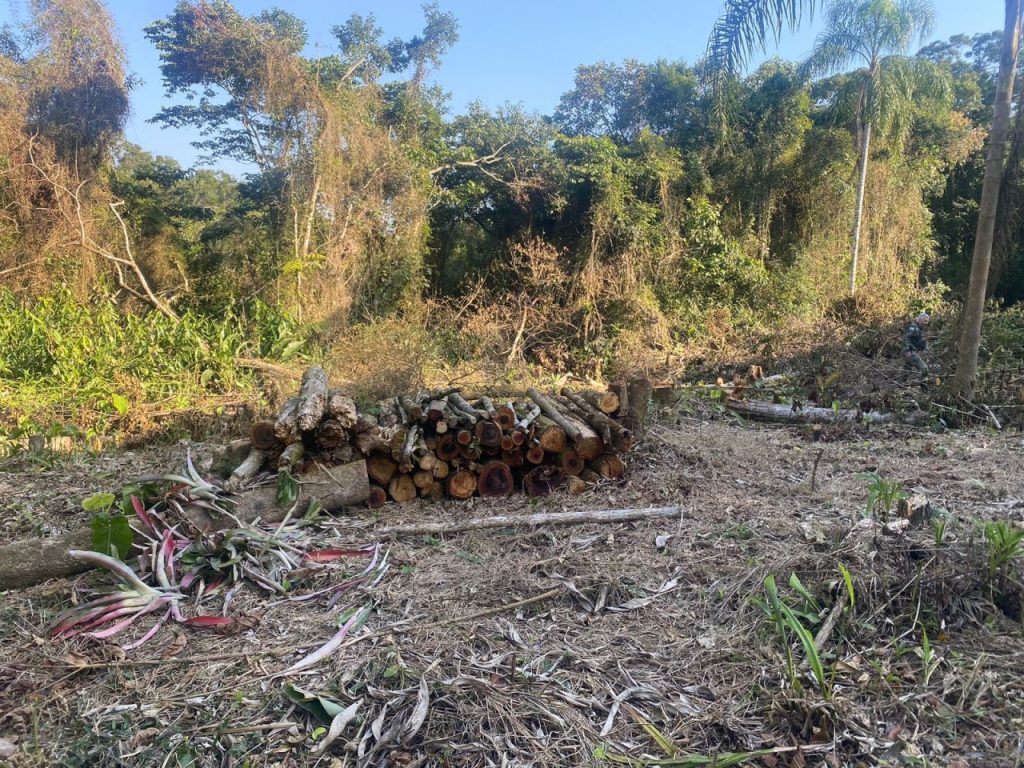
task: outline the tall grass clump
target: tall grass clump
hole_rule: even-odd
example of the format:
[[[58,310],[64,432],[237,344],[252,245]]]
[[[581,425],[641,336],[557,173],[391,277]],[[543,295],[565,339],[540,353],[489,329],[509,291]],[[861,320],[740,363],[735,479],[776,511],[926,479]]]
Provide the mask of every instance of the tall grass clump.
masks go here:
[[[97,296],[84,303],[63,287],[42,298],[26,302],[7,289],[0,289],[0,428],[16,436],[31,431],[80,430],[97,435],[144,420],[147,412],[185,409],[254,390],[254,381],[246,369],[237,367],[236,359],[244,355],[281,358],[301,354],[306,342],[300,329],[274,310],[262,306],[244,315],[230,307],[215,319],[184,312],[178,322],[157,312],[138,313],[127,311],[110,297]]]

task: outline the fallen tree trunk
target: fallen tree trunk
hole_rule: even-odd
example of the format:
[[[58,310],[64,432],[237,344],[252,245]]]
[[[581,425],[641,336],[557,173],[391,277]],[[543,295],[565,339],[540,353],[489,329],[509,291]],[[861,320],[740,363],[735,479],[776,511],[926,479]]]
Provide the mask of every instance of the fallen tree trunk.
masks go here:
[[[752,401],[727,398],[726,407],[731,411],[752,419],[784,423],[831,423],[850,422],[887,423],[894,421],[893,414],[872,411],[865,413],[859,410],[847,409],[836,409],[771,403],[763,401]]]
[[[617,523],[662,518],[678,518],[682,509],[678,506],[663,507],[628,509],[574,511],[570,512],[538,513],[527,515],[501,515],[443,523],[425,523],[388,526],[373,530],[374,535],[383,536],[443,534],[471,530],[507,527],[596,523]]]
[[[54,578],[64,577],[88,570],[93,566],[68,557],[68,549],[90,549],[92,536],[90,528],[82,528],[59,536],[22,540],[0,547],[0,591],[26,587]],[[316,498],[327,512],[337,512],[344,508],[363,504],[370,499],[370,488],[364,460],[324,469],[299,478],[298,514],[303,513],[310,500]],[[276,505],[276,486],[248,489],[232,498],[236,501],[231,510],[234,517],[215,517],[206,509],[195,506],[186,508],[185,513],[190,522],[205,533],[237,526],[235,518],[247,524],[259,520],[270,523],[283,521],[290,508]]]

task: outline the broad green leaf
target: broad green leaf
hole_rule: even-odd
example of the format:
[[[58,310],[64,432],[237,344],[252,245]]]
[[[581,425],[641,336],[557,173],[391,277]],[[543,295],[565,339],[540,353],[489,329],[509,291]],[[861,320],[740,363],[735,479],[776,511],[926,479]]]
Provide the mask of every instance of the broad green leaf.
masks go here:
[[[320,722],[329,726],[336,715],[344,710],[345,706],[333,699],[309,692],[298,687],[291,683],[286,683],[283,688],[285,696],[295,704],[309,712]]]
[[[122,416],[126,415],[129,409],[129,404],[126,398],[118,394],[115,393],[111,395],[112,403],[118,414]]]
[[[111,493],[96,493],[82,500],[82,507],[85,512],[103,512],[108,510],[114,504],[116,497]]]
[[[200,377],[200,385],[204,388],[206,388],[215,376],[215,372],[211,369],[205,369],[202,373]]]
[[[134,536],[127,517],[122,514],[110,515],[105,512],[101,512],[94,515],[91,521],[91,550],[123,560],[130,550]]]

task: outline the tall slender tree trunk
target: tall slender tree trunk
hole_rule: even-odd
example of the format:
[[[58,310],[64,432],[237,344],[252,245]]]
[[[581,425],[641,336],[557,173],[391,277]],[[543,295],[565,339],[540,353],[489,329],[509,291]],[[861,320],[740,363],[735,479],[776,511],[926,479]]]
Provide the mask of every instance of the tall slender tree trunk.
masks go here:
[[[985,301],[1007,136],[1010,120],[1013,85],[1020,42],[1022,0],[1005,0],[1005,21],[993,120],[990,133],[969,286],[962,322],[956,378],[956,387],[961,396],[969,402],[974,398],[984,305]]]
[[[849,276],[849,290],[851,296],[855,294],[861,229],[863,216],[863,209],[870,144],[871,124],[868,120],[864,127],[860,156],[860,172],[857,193],[855,217],[852,234],[851,258]]]

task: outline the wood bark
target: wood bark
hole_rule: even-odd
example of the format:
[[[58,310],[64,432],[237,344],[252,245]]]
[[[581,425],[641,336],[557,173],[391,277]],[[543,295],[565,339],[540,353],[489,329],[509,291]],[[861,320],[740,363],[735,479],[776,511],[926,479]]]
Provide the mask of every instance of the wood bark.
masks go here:
[[[494,448],[502,444],[503,437],[501,428],[496,422],[489,420],[481,420],[476,424],[475,431],[477,439],[482,446]]]
[[[507,431],[513,429],[517,420],[515,409],[508,405],[502,405],[496,409],[496,415],[495,419],[501,427],[503,431]]]
[[[259,472],[268,457],[268,453],[257,448],[253,447],[250,450],[245,460],[239,465],[235,469],[225,483],[225,488],[230,491],[238,490],[241,486],[253,477]]]
[[[785,423],[828,423],[869,421],[871,423],[889,423],[895,419],[892,414],[873,411],[866,413],[856,410],[837,410],[826,408],[805,406],[795,410],[793,405],[727,398],[726,403],[727,408],[748,418]]]
[[[567,475],[579,475],[586,465],[584,460],[575,450],[565,450],[558,455],[557,466]]]
[[[501,515],[442,523],[406,524],[388,526],[374,530],[374,534],[380,536],[421,535],[455,533],[463,531],[497,528],[548,525],[597,524],[611,524],[654,519],[679,518],[683,513],[679,506],[562,512],[548,512],[525,515]]]
[[[300,403],[300,397],[292,397],[285,402],[281,409],[275,423],[275,433],[278,439],[281,443],[286,445],[295,442],[299,439],[298,418],[298,410]]]
[[[596,427],[600,426],[606,431],[602,433],[610,436],[606,440],[620,450],[629,450],[632,446],[633,438],[632,434],[628,429],[609,417],[604,413],[581,396],[568,390],[563,390],[564,396],[576,405],[586,415],[589,422]]]
[[[332,389],[328,391],[327,408],[327,414],[333,419],[338,422],[346,429],[353,430],[359,422],[360,418],[355,401],[340,390]]]
[[[307,369],[303,375],[299,395],[300,402],[297,408],[297,426],[300,431],[307,432],[314,430],[323,418],[327,408],[328,394],[328,378],[326,373],[322,368],[314,366]]]
[[[333,418],[330,418],[325,420],[316,428],[315,439],[317,446],[328,450],[342,446],[349,442],[349,433],[341,422]]]
[[[235,469],[245,460],[253,446],[249,439],[238,439],[218,448],[214,452],[211,468],[212,473],[220,478],[228,478]]]
[[[575,418],[567,415],[558,409],[552,401],[542,395],[535,388],[528,388],[528,393],[530,397],[542,410],[548,417],[562,428],[569,439],[573,441],[576,451],[586,459],[594,459],[604,451],[604,444],[598,436],[589,426]]]
[[[623,416],[623,425],[630,430],[636,436],[641,436],[645,428],[650,400],[653,388],[652,382],[645,378],[634,378],[629,381],[626,389],[625,406],[620,404],[620,416]],[[619,393],[620,401],[624,399]]]

